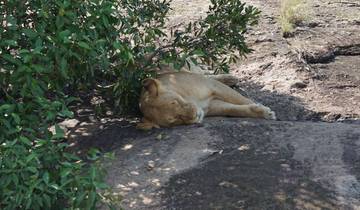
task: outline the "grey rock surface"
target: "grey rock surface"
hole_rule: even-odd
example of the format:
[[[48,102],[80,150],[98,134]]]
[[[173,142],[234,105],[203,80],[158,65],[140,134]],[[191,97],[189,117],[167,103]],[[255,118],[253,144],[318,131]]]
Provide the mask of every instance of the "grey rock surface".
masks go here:
[[[116,192],[124,196],[122,203],[123,209],[360,209],[360,126],[355,124],[335,123],[270,121],[251,119],[219,118],[209,118],[202,124],[190,126],[182,126],[171,129],[161,129],[145,132],[115,124],[105,129],[98,135],[91,137],[95,140],[101,138],[104,150],[115,151],[116,159],[108,164],[108,182]]]

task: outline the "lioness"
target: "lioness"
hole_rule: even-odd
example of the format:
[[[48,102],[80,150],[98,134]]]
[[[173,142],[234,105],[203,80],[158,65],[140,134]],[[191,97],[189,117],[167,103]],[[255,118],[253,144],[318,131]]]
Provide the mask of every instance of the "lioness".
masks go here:
[[[141,123],[136,127],[146,130],[155,127],[155,128],[197,123],[201,123],[205,116],[225,116],[275,119],[275,113],[268,108],[260,104],[255,103],[219,81],[221,81],[222,77],[215,77],[216,80],[207,78],[203,75],[186,72],[172,72],[170,73],[161,74],[155,79],[145,79],[143,82],[143,89],[140,98],[140,109],[144,116]]]

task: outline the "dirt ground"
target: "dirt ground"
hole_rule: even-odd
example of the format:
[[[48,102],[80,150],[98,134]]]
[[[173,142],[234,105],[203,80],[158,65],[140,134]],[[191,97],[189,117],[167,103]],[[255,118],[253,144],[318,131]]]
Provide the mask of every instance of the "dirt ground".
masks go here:
[[[280,0],[248,0],[243,1],[260,9],[262,13],[259,25],[251,29],[248,34],[248,43],[255,51],[232,68],[232,74],[241,79],[239,86],[245,92],[249,92],[249,96],[255,98],[277,111],[279,103],[287,103],[287,97],[282,101],[271,99],[265,101],[260,98],[257,91],[251,91],[255,88],[248,83],[257,84],[255,90],[269,91],[294,97],[299,105],[314,113],[312,115],[300,116],[296,118],[281,116],[282,120],[305,120],[348,121],[359,119],[360,113],[360,2],[356,0],[344,1],[331,1],[319,0],[309,1],[306,7],[308,11],[305,20],[302,25],[297,27],[293,37],[285,39],[282,35],[281,28],[278,21],[280,4]],[[173,26],[181,22],[188,22],[205,16],[209,4],[208,0],[184,1],[173,1],[174,9],[169,26]]]
[[[79,120],[69,120],[63,124],[68,130],[69,135],[80,154],[91,147],[97,147],[104,151],[111,151],[115,153],[115,160],[107,163],[108,172],[107,181],[113,187],[114,193],[123,196],[121,206],[126,209],[308,209],[360,209],[360,27],[360,2],[356,0],[320,0],[308,1],[307,9],[309,16],[295,31],[292,37],[283,38],[278,21],[280,4],[279,0],[248,0],[243,1],[259,8],[262,12],[259,25],[248,31],[247,39],[254,52],[232,66],[231,74],[240,79],[236,89],[243,94],[272,108],[277,113],[278,121],[274,121],[225,118],[210,118],[200,125],[185,126],[169,129],[158,129],[148,132],[136,131],[133,120],[112,118],[96,119],[90,110],[82,110]],[[169,26],[176,26],[205,16],[210,0],[173,0]]]

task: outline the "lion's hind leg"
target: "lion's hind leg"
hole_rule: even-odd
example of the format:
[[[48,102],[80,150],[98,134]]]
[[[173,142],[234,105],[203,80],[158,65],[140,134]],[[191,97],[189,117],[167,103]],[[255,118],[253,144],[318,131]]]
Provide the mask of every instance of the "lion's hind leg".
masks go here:
[[[239,81],[240,80],[236,77],[229,74],[221,74],[217,75],[206,75],[206,77],[207,77],[214,80],[218,81],[228,86],[235,86]]]
[[[207,114],[207,116],[226,116],[239,117],[260,118],[276,120],[275,114],[271,109],[260,104],[251,104],[241,105],[233,104],[219,100],[214,100],[210,102],[209,108]]]
[[[261,104],[252,104],[250,108],[253,112],[258,113],[259,113],[266,119],[272,120],[276,120],[276,116],[275,112],[270,109],[270,108],[265,106]]]

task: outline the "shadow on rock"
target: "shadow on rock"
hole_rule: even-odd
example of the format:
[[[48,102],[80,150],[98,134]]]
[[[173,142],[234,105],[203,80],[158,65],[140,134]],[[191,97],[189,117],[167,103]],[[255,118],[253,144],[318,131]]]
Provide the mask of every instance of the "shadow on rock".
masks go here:
[[[269,107],[276,113],[278,120],[285,121],[303,121],[307,120],[316,121],[320,121],[325,113],[317,113],[312,111],[305,108],[303,102],[299,98],[289,95],[276,92],[272,92],[268,90],[263,90],[261,86],[257,84],[246,81],[247,82],[240,82],[238,85],[240,86],[237,89],[241,94]]]
[[[273,139],[266,133],[275,132],[263,127],[253,127],[260,133],[259,137],[252,132],[248,132],[249,135],[242,135],[239,130],[234,124],[234,129],[227,127],[223,135],[223,145],[216,145],[223,148],[222,154],[215,155],[205,160],[196,167],[171,177],[167,184],[162,189],[162,202],[166,209],[290,209],[340,209],[333,192],[325,188],[319,183],[310,180],[311,168],[311,163],[302,163],[293,159],[294,149],[291,145],[284,145],[274,144]],[[216,131],[221,130],[221,127],[216,125],[210,129]]]
[[[135,139],[139,139],[146,136],[150,135],[155,132],[155,130],[146,132],[142,131],[136,129],[135,123],[129,121],[125,119],[117,120],[102,120],[94,122],[90,122],[82,123],[71,131],[69,135],[71,144],[72,145],[71,150],[82,156],[86,155],[87,151],[92,148],[96,148],[103,152],[110,152],[125,145],[131,143]]]

